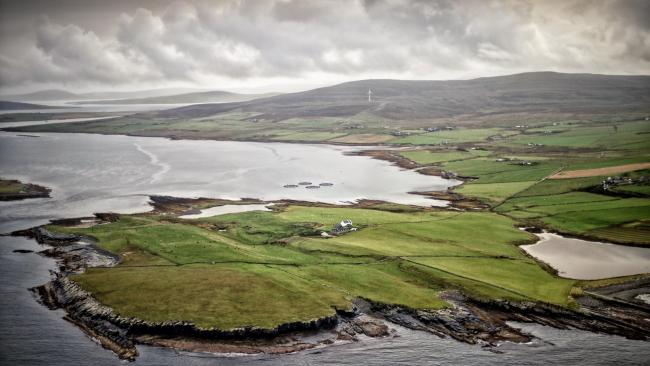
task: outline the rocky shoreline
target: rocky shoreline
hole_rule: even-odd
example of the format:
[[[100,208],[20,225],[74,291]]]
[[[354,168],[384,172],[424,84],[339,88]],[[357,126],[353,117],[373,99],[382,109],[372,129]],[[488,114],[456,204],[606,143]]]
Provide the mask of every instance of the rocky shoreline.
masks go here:
[[[76,325],[91,337],[123,359],[134,360],[138,355],[136,344],[170,347],[186,351],[220,353],[264,353],[281,354],[355,341],[361,336],[382,337],[398,335],[390,326],[396,324],[410,329],[424,331],[440,337],[448,337],[470,344],[478,344],[498,353],[497,345],[502,341],[529,342],[532,336],[508,325],[509,321],[536,323],[562,329],[571,328],[622,336],[632,339],[646,340],[650,338],[650,310],[621,301],[608,301],[583,294],[574,310],[543,303],[482,300],[468,297],[457,290],[446,291],[443,296],[451,307],[439,310],[424,310],[374,302],[367,299],[356,299],[352,311],[336,311],[333,315],[301,322],[282,324],[273,329],[243,328],[228,330],[198,328],[192,323],[172,320],[160,323],[147,322],[140,319],[122,317],[110,308],[98,302],[92,295],[68,278],[68,274],[81,272],[88,267],[117,265],[120,257],[96,247],[90,239],[74,235],[53,233],[41,227],[12,233],[16,235],[32,237],[41,244],[52,246],[40,253],[55,258],[59,265],[59,272],[53,273],[52,281],[31,289],[45,306],[51,309],[63,309],[66,313],[65,319]],[[99,214],[94,220],[105,222],[115,219],[115,214]],[[84,221],[72,219],[65,222],[72,224]]]

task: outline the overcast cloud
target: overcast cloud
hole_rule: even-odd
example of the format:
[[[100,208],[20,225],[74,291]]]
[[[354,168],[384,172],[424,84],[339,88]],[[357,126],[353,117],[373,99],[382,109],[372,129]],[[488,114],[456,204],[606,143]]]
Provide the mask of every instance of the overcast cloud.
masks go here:
[[[61,1],[28,1],[0,2],[0,83],[4,91],[32,89],[45,86],[72,89],[130,88],[180,85],[227,89],[252,89],[284,85],[311,86],[365,78],[448,79],[496,75],[539,70],[620,74],[650,74],[650,0],[503,1],[472,0],[460,1],[361,0],[357,1],[330,0],[224,1]]]

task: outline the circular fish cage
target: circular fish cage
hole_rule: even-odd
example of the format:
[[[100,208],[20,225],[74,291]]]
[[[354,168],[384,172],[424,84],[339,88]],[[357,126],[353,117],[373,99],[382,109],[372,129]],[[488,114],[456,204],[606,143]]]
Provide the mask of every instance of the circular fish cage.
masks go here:
[[[291,184],[286,184],[282,187],[287,188],[297,188],[298,186],[299,185]]]
[[[314,185],[310,185],[305,187],[307,189],[319,189],[320,187],[321,186]]]
[[[298,185],[308,186],[313,184],[311,183],[313,182],[304,181],[303,182],[299,182]]]
[[[321,183],[319,183],[319,186],[324,187],[334,186],[333,185],[333,183],[325,182]]]

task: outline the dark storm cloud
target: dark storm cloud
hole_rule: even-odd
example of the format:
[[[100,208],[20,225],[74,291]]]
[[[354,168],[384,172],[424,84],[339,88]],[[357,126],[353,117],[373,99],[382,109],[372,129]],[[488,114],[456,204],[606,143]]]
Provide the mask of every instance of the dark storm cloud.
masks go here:
[[[534,70],[613,73],[647,73],[650,69],[650,2],[642,0],[502,1],[467,0],[463,1],[348,0],[206,1],[177,2],[145,1],[90,2],[69,0],[60,2],[38,1],[0,2],[0,82],[5,87],[64,83],[68,85],[111,85],[163,84],[176,81],[208,85],[224,81],[240,81],[253,84],[262,80],[297,79],[323,83],[334,80],[368,77],[449,78],[500,74]]]

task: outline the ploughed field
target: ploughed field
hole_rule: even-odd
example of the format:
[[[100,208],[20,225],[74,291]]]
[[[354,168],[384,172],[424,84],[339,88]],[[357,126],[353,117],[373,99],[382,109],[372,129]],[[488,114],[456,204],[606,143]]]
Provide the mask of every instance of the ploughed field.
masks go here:
[[[308,320],[333,314],[336,309],[350,309],[355,298],[366,298],[377,302],[424,309],[440,309],[449,305],[440,296],[443,290],[457,289],[479,298],[541,301],[566,306],[572,306],[571,292],[577,281],[553,276],[516,246],[534,241],[534,235],[517,229],[514,220],[491,212],[462,212],[440,211],[393,212],[356,208],[288,206],[273,212],[249,212],[189,220],[171,216],[144,214],[119,217],[119,221],[87,228],[49,227],[56,231],[81,233],[96,238],[100,247],[123,256],[121,264],[112,268],[93,268],[72,277],[101,302],[112,307],[119,315],[152,321],[185,320],[204,328],[230,329],[247,326],[271,328],[283,323]],[[343,218],[351,219],[359,230],[330,238],[321,237],[320,232],[329,230]]]

